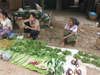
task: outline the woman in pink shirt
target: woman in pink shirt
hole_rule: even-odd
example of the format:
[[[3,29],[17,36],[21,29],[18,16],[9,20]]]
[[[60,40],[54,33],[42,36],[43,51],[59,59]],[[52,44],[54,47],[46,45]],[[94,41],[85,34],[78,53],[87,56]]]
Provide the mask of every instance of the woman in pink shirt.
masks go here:
[[[75,17],[71,17],[69,20],[69,24],[68,22],[65,27],[63,33],[64,31],[64,37],[62,38],[63,44],[62,42],[61,46],[64,46],[65,42],[70,43],[71,42],[75,42],[74,45],[75,46],[76,46],[77,40],[77,35],[78,25],[80,24],[79,20]]]

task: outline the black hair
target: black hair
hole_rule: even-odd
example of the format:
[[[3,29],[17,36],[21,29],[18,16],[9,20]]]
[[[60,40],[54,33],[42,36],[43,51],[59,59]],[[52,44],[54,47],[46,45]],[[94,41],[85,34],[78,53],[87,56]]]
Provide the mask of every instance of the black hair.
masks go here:
[[[0,12],[1,13],[4,15],[5,15],[5,17],[9,18],[11,21],[11,18],[9,17],[7,12],[3,10]]]
[[[32,15],[34,17],[36,17],[36,14],[34,13],[29,14]]]
[[[0,12],[4,15],[6,16],[4,17],[8,17],[8,16],[7,12],[3,10],[3,11]]]
[[[76,25],[79,26],[80,22],[79,21],[76,17],[72,17],[70,18],[73,22],[75,26]]]

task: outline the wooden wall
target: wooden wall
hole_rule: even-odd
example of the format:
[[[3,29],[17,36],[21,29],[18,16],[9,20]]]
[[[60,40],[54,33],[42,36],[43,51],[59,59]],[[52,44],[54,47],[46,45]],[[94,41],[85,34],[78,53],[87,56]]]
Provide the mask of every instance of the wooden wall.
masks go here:
[[[22,7],[22,0],[9,0],[9,9],[12,10],[18,9]]]

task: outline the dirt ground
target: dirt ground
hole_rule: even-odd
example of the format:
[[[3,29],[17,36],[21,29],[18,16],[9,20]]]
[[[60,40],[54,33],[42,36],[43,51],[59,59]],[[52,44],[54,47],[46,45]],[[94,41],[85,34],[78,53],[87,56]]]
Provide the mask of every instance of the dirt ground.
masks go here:
[[[45,42],[47,42],[47,45],[52,46],[62,47],[60,46],[62,41],[61,40],[61,39],[63,35],[63,31],[64,27],[68,21],[70,17],[75,16],[79,19],[82,24],[83,22],[83,25],[80,25],[78,29],[78,38],[77,36],[78,43],[76,47],[71,46],[73,45],[73,43],[69,44],[67,44],[66,43],[65,48],[76,49],[81,51],[86,52],[93,54],[96,54],[100,56],[100,50],[99,50],[94,46],[97,38],[99,35],[96,34],[99,32],[100,32],[100,28],[97,28],[96,22],[98,21],[90,21],[86,15],[82,13],[70,11],[62,11],[60,12],[52,11],[51,24],[52,28],[53,27],[52,29],[47,27],[48,26],[41,27],[41,30],[39,36],[40,34],[40,38],[37,38],[37,40]],[[0,65],[1,68],[0,69],[0,75],[43,75],[36,72],[32,71],[31,71],[27,69],[20,67],[9,62],[4,61],[0,60],[0,63],[3,63],[1,64]],[[100,73],[100,71],[96,70],[97,69],[92,69],[87,67],[87,75],[99,75]],[[55,21],[54,16],[59,16],[58,15],[62,16],[66,19],[64,20],[66,21],[60,22]],[[19,29],[17,25],[12,26],[14,27],[14,31],[15,33],[19,33],[21,34],[23,33],[23,29]],[[80,31],[80,29],[84,30],[84,32]],[[51,11],[49,10],[50,11],[44,11],[48,13]],[[11,67],[11,68],[10,71],[9,73],[9,67]],[[13,67],[14,65],[14,68],[12,68]]]

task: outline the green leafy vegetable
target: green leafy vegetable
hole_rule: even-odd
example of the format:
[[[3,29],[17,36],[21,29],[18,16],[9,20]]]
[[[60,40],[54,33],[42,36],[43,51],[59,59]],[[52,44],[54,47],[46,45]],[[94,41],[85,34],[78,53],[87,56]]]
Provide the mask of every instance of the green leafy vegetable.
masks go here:
[[[89,53],[86,53],[83,55],[89,58],[91,57]]]
[[[49,63],[48,68],[46,71],[46,75],[64,75],[64,73],[63,62],[60,61],[53,58],[51,62]]]
[[[92,60],[92,62],[91,63],[98,67],[100,67],[100,61],[98,60]]]
[[[74,58],[77,59],[81,59],[81,58],[78,54],[74,54]]]
[[[90,58],[86,57],[85,57],[80,60],[84,63],[91,63]]]
[[[66,50],[62,52],[62,54],[67,55],[71,55],[72,54],[71,51]]]
[[[81,56],[83,56],[84,55],[82,51],[80,51],[77,53]]]
[[[100,58],[98,55],[92,55],[91,57],[97,60],[99,60]]]

